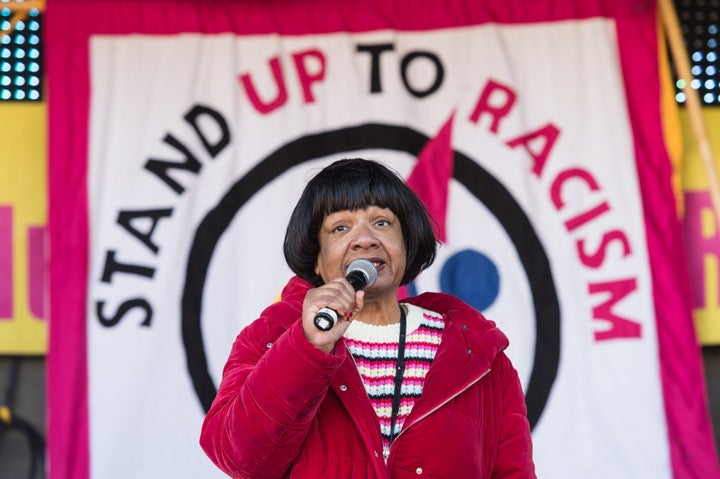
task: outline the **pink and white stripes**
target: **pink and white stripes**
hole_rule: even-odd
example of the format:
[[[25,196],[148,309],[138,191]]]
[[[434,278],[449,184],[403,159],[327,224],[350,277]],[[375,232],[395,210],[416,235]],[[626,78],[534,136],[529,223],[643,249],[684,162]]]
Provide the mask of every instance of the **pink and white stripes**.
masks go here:
[[[391,419],[395,372],[398,354],[399,324],[380,326],[364,323],[360,320],[352,323],[345,336],[347,345],[356,363],[367,393],[379,419],[385,457],[388,455],[391,435]],[[410,305],[405,305],[408,309],[407,322],[407,336],[405,350],[405,369],[402,382],[400,406],[395,426],[395,434],[400,432],[417,399],[421,396],[425,377],[431,365],[440,344],[444,327],[443,318],[438,314]]]

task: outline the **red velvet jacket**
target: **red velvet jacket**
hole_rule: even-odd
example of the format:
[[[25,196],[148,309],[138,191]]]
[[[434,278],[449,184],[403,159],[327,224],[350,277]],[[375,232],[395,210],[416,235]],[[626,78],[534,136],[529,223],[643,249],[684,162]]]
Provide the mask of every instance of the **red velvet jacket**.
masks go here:
[[[303,298],[310,284],[294,277],[283,290],[281,301],[268,307],[261,316],[238,335],[226,364],[218,393],[204,421],[200,442],[207,455],[221,469],[234,478],[394,478],[425,477],[458,479],[465,478],[535,478],[530,432],[523,395],[516,371],[503,351],[508,345],[507,339],[492,322],[458,299],[445,294],[427,293],[406,301],[445,315],[446,323],[441,345],[425,381],[422,397],[417,401],[400,434],[392,445],[387,465],[383,459],[379,424],[353,360],[342,340],[336,345],[334,354],[324,354],[305,339],[300,321]]]

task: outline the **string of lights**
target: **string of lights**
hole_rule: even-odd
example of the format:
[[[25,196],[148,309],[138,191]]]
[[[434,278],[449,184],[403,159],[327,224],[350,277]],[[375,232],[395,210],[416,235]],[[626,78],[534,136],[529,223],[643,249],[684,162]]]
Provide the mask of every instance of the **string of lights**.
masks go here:
[[[0,0],[0,101],[43,101],[42,34],[42,12],[44,8],[44,2],[29,0]]]
[[[720,105],[720,79],[718,73],[720,68],[717,48],[720,37],[720,0],[675,0],[675,4],[689,58],[693,79],[690,86],[697,91],[702,104],[716,106]],[[680,104],[684,104],[687,100],[686,95],[682,90],[685,86],[684,80],[675,77],[676,101]]]
[[[43,101],[43,70],[42,19],[45,2],[37,0],[0,0],[0,101]],[[689,86],[698,91],[701,101],[706,105],[720,105],[720,59],[718,53],[718,42],[720,38],[720,0],[674,0],[691,64],[691,70],[694,78]],[[684,80],[675,78],[676,100],[680,105],[686,103],[686,94],[681,90],[685,87]]]

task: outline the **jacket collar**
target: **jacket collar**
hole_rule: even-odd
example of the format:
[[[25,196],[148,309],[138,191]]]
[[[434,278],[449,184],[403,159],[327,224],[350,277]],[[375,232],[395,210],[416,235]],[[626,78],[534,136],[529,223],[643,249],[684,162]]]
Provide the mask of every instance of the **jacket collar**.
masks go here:
[[[415,405],[406,423],[406,427],[430,413],[484,377],[488,372],[496,356],[508,346],[508,340],[492,321],[488,320],[478,311],[456,297],[441,293],[425,293],[419,296],[401,300],[444,315],[445,326],[440,347],[426,378],[422,396]],[[366,439],[373,441],[370,445],[375,450],[381,450],[379,428],[375,415],[353,360],[341,337],[336,347],[342,348],[346,358],[333,378],[331,387],[343,403]],[[301,309],[305,294],[313,286],[299,277],[292,277],[281,294],[282,301]]]
[[[487,319],[478,311],[454,296],[442,293],[425,293],[418,296],[401,300],[441,314],[445,320],[445,332],[443,336],[443,343],[451,340],[452,344],[442,345],[437,355],[446,356],[457,352],[455,351],[446,352],[447,349],[457,349],[464,353],[452,358],[454,363],[458,362],[466,366],[484,370],[488,368],[496,356],[508,346],[508,341],[505,335],[496,327],[495,323]],[[293,276],[284,288],[281,294],[282,301],[288,303],[301,310],[306,292],[314,286],[299,277]]]
[[[404,299],[404,301],[438,313],[442,314],[445,320],[446,332],[443,337],[443,342],[452,340],[458,342],[452,346],[465,351],[471,365],[484,369],[488,368],[496,356],[507,347],[509,343],[507,337],[499,330],[494,322],[489,320],[481,313],[466,303],[454,296],[442,293],[425,293],[416,297]],[[445,348],[441,346],[439,353]]]

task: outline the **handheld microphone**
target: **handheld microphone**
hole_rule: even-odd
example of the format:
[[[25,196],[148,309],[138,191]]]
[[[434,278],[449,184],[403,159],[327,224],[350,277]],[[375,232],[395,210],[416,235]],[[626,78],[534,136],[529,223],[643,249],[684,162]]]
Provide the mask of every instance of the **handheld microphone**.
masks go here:
[[[359,259],[351,262],[347,269],[346,279],[356,291],[372,286],[375,282],[377,278],[377,271],[374,265],[370,261],[363,259]],[[335,324],[338,318],[337,312],[330,308],[322,307],[317,313],[314,319],[314,323],[317,328],[323,331],[329,331]]]

